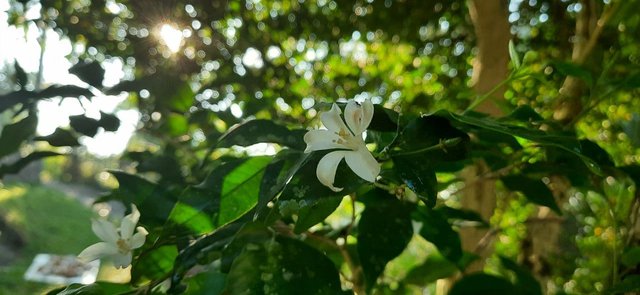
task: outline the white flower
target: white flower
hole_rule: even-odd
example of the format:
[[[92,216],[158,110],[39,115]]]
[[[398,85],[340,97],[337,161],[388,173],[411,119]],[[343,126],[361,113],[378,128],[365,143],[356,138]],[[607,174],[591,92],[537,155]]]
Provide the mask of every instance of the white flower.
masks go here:
[[[78,259],[84,262],[88,262],[105,257],[110,258],[113,262],[116,268],[125,268],[132,263],[132,250],[140,247],[143,245],[148,234],[147,230],[140,226],[136,228],[136,225],[140,217],[140,213],[134,204],[132,204],[132,213],[124,217],[118,230],[110,221],[102,219],[92,220],[92,231],[104,242],[99,242],[90,246],[85,249],[78,255]],[[135,228],[137,233],[133,233]]]
[[[356,175],[370,182],[374,182],[380,171],[380,166],[367,148],[363,139],[363,135],[372,120],[374,109],[373,104],[367,99],[361,104],[350,99],[345,108],[344,121],[340,116],[342,112],[335,103],[329,112],[321,113],[321,121],[327,129],[311,130],[305,134],[304,139],[307,145],[305,152],[332,149],[339,149],[326,155],[319,161],[316,172],[319,181],[324,185],[337,192],[343,189],[333,186],[337,168],[343,158]]]

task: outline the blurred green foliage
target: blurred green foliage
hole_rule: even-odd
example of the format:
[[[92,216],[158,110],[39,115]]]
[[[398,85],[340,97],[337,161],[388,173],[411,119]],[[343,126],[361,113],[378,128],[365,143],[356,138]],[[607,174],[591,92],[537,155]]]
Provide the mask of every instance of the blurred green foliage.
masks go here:
[[[76,45],[68,58],[75,64],[69,71],[85,82],[85,87],[62,85],[39,90],[17,63],[10,66],[14,82],[2,81],[8,90],[0,99],[0,111],[4,111],[0,151],[2,157],[21,149],[35,154],[77,145],[79,137],[118,129],[119,123],[112,114],[101,113],[99,119],[81,115],[70,117],[70,125],[48,136],[35,136],[36,102],[58,96],[88,98],[101,93],[130,95],[121,108],[135,108],[142,114],[136,141],[121,159],[129,170],[111,172],[120,186],[101,199],[136,203],[142,212],[141,223],[150,230],[150,238],[133,265],[134,282],[159,292],[202,294],[208,289],[235,294],[247,288],[253,293],[292,293],[292,286],[335,293],[344,290],[375,294],[414,294],[433,289],[436,279],[459,276],[450,293],[471,294],[480,290],[505,295],[524,288],[532,294],[638,291],[638,196],[635,187],[639,174],[638,91],[640,85],[637,1],[506,1],[513,40],[510,46],[511,72],[504,79],[503,117],[493,118],[471,110],[490,95],[473,92],[473,61],[477,57],[476,36],[466,1],[373,0],[346,2],[326,0],[284,1],[147,1],[9,1],[9,24],[26,28],[35,23],[42,30],[53,30]],[[367,138],[383,168],[375,188],[361,181],[345,167],[339,166],[337,184],[346,189],[336,194],[317,182],[315,168],[323,153],[303,154],[303,129],[316,125],[315,114],[328,110],[330,103],[351,98],[371,100],[378,105]],[[482,158],[491,171],[482,176],[497,181],[498,206],[491,220],[484,220],[476,213],[459,209],[465,183],[458,176],[463,168]],[[468,227],[489,227],[496,245],[484,273],[467,274],[463,271],[478,256],[462,250],[459,230]],[[580,63],[573,61],[585,10],[595,16],[608,15],[607,20],[592,19],[600,31],[589,57]],[[568,76],[579,82],[578,107],[567,122],[556,118]],[[105,87],[103,63],[121,60],[125,78],[114,86]],[[558,223],[563,240],[540,251],[535,240],[545,236],[546,222]],[[68,293],[106,294],[114,286],[98,285],[87,287],[69,286]],[[254,155],[248,145],[271,143],[268,155]],[[20,169],[19,161],[0,165],[0,176]],[[37,152],[27,147],[31,139],[49,143]],[[536,219],[543,210],[554,210],[554,219]],[[38,19],[25,18],[28,9],[40,11]],[[343,212],[341,222],[335,222],[333,212]],[[182,37],[168,39],[171,31]]]

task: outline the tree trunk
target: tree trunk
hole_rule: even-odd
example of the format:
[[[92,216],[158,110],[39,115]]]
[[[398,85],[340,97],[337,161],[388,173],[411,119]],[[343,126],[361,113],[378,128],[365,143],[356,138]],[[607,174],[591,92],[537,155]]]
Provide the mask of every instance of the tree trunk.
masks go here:
[[[482,95],[491,91],[507,78],[509,57],[508,44],[511,37],[508,19],[508,9],[506,1],[498,0],[471,0],[469,4],[469,13],[474,24],[477,41],[478,53],[473,65],[473,83],[476,94]],[[476,211],[487,221],[492,216],[496,205],[495,186],[495,180],[478,180],[478,176],[489,171],[486,163],[479,162],[474,165],[466,168],[462,174],[467,186],[464,191],[462,198],[462,207]],[[465,251],[475,252],[483,258],[468,267],[468,272],[479,271],[484,267],[484,260],[491,249],[491,245],[479,245],[488,232],[486,229],[468,228],[462,228],[461,232],[462,246]],[[503,115],[499,105],[504,99],[504,87],[496,91],[475,109],[495,117]]]

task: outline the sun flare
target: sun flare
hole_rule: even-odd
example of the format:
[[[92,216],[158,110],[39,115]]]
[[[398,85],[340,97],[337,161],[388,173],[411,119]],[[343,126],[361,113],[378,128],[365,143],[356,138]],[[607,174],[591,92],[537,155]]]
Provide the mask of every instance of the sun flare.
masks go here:
[[[173,26],[169,24],[165,24],[161,26],[159,33],[162,41],[172,53],[178,52],[181,46],[183,38],[183,35],[181,31],[177,29]]]

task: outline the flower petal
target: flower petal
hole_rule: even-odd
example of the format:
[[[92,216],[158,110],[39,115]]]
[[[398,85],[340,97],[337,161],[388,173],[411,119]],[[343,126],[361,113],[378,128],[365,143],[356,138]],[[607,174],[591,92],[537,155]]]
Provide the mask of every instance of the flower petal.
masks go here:
[[[113,255],[119,252],[115,244],[112,244],[104,242],[100,242],[95,244],[91,245],[82,251],[78,256],[79,260],[85,263],[107,256]]]
[[[304,140],[307,145],[305,152],[306,153],[313,151],[332,149],[340,148],[347,149],[347,147],[341,144],[336,143],[341,139],[335,132],[328,130],[309,130],[304,136]]]
[[[121,254],[119,253],[111,256],[114,266],[118,269],[125,268],[129,266],[131,264],[132,260],[132,253],[130,252],[125,253],[127,254]]]
[[[380,171],[380,165],[369,151],[364,146],[356,151],[346,153],[345,158],[347,165],[353,170],[355,174],[364,179],[370,182],[374,182]]]
[[[347,126],[352,130],[353,134],[357,136],[365,131],[370,123],[373,115],[373,105],[370,100],[366,100],[361,104],[360,104],[353,100],[350,100],[347,104],[345,108],[345,115],[344,115]]]
[[[340,108],[334,103],[330,111],[321,114],[321,120],[325,127],[329,130],[335,132],[347,131],[348,130],[343,120],[340,116],[341,112]]]
[[[131,249],[136,249],[141,247],[144,243],[148,234],[147,230],[142,227],[137,227],[137,233],[132,236],[130,240],[130,245],[129,245]]]
[[[92,222],[92,229],[95,234],[102,240],[111,244],[115,244],[119,237],[116,229],[114,225],[110,222],[106,220],[102,219],[93,219]]]
[[[334,191],[337,192],[342,190],[342,188],[338,188],[333,186],[338,165],[345,156],[345,154],[350,152],[344,151],[335,151],[329,153],[322,158],[319,162],[316,171],[317,176],[320,182]]]
[[[124,239],[128,239],[132,237],[135,228],[138,221],[140,217],[140,213],[135,205],[136,204],[131,204],[132,210],[131,214],[125,216],[122,221],[121,223],[120,230],[120,234],[123,240]]]

